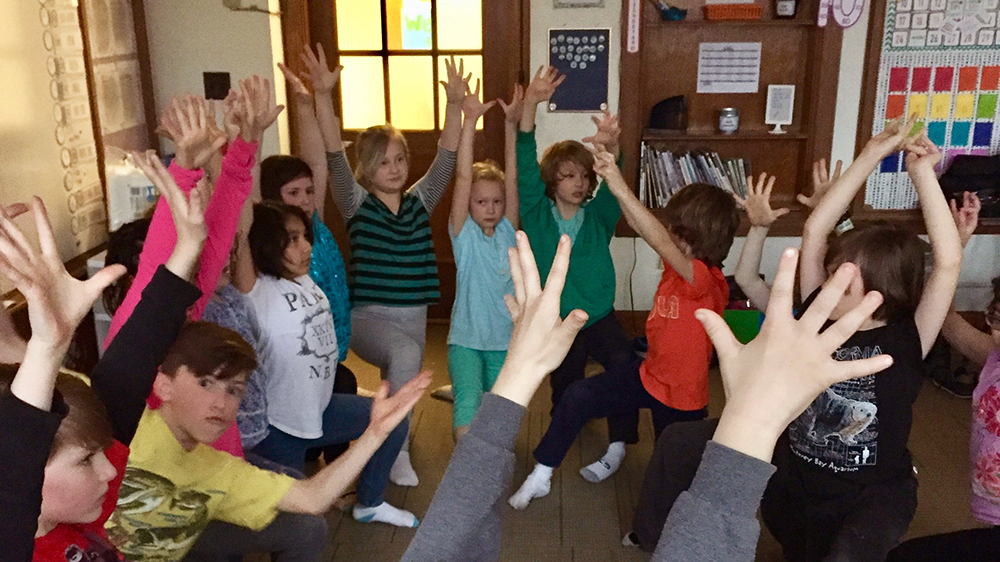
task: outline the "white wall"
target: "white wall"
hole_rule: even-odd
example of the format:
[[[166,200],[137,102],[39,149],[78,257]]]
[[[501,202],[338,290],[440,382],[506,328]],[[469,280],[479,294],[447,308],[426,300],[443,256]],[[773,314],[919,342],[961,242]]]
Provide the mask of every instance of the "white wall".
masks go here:
[[[155,101],[158,115],[173,96],[187,93],[204,94],[202,72],[230,72],[233,87],[240,79],[256,74],[268,79],[277,90],[277,103],[284,103],[284,79],[275,84],[276,62],[283,60],[279,16],[257,12],[228,10],[221,0],[152,0],[144,3]],[[262,154],[266,156],[288,150],[287,118],[283,113],[277,126],[266,131],[262,144]],[[241,5],[247,7],[256,5],[277,12],[279,0],[242,0]]]
[[[548,51],[547,34],[549,28],[570,27],[612,27],[612,46],[610,70],[609,104],[613,112],[618,105],[620,48],[620,17],[623,0],[605,0],[604,8],[554,9],[551,0],[533,0],[531,8],[531,61],[533,70],[545,63]],[[855,149],[869,16],[867,4],[860,22],[844,31],[831,160],[843,159],[846,166],[852,161]],[[640,239],[616,238],[610,244],[618,281],[615,308],[621,310],[649,310],[662,270],[661,262],[649,246]],[[981,309],[990,299],[990,279],[1000,273],[1000,236],[974,236],[968,246],[956,301],[959,309]],[[565,139],[578,139],[591,134],[593,127],[588,115],[570,114],[551,114],[540,108],[538,120],[538,142],[540,151],[553,142]],[[796,237],[768,238],[764,249],[761,270],[769,281],[773,280],[780,254],[785,247],[800,245],[801,240]],[[725,274],[732,273],[744,240],[737,238],[724,265]]]

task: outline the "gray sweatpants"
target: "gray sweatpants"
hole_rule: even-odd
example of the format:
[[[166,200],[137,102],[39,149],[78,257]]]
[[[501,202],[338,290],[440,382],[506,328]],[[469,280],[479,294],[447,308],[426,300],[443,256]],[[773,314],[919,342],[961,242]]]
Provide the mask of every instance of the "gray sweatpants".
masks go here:
[[[377,305],[355,306],[352,311],[352,330],[350,348],[365,361],[379,368],[382,379],[388,381],[391,393],[395,393],[399,388],[419,374],[423,363],[423,355],[426,337],[427,306],[409,307],[392,307]],[[409,450],[409,438],[404,442],[403,450]]]

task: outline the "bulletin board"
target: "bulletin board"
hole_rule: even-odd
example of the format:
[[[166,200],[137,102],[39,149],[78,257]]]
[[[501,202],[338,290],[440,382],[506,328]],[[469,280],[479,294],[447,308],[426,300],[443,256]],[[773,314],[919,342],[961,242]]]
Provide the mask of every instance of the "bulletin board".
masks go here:
[[[595,112],[608,108],[608,86],[610,39],[611,29],[549,29],[549,64],[567,77],[549,100],[549,111],[570,112]]]
[[[998,0],[887,0],[872,129],[873,134],[881,131],[888,120],[916,113],[927,128],[928,136],[945,153],[938,171],[945,169],[957,155],[1000,153],[1000,128],[996,123],[1000,85],[1000,28],[998,24]],[[868,181],[864,203],[878,210],[912,209],[918,207],[917,195],[905,171],[904,154],[898,153],[887,157]]]

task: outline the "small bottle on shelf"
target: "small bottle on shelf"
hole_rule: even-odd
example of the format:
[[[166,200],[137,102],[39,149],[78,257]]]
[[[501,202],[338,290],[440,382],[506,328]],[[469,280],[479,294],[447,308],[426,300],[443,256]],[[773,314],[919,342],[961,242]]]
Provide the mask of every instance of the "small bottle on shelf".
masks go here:
[[[798,0],[775,0],[774,9],[775,7],[775,17],[780,18],[794,18],[796,14]]]

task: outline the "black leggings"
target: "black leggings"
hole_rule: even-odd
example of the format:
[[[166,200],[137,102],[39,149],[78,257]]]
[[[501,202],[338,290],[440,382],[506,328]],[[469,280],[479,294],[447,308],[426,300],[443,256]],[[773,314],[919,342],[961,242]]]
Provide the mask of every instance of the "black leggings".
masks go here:
[[[987,562],[1000,561],[1000,526],[971,529],[938,535],[927,536],[909,540],[894,548],[886,558],[886,562],[947,562],[959,560],[966,561]]]

